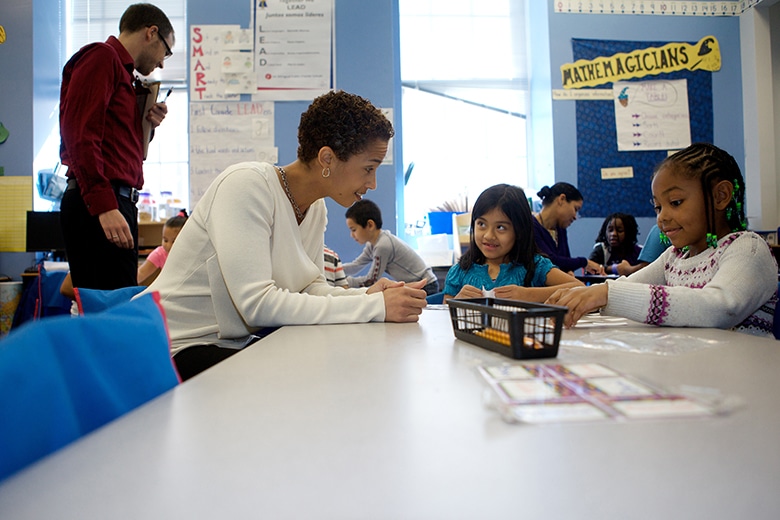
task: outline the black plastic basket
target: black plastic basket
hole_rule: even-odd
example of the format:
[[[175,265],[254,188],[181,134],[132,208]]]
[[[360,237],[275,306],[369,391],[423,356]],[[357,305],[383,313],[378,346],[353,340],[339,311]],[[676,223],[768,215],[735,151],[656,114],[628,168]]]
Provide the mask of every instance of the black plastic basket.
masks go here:
[[[557,356],[563,321],[567,308],[523,301],[489,298],[476,299],[449,299],[448,302],[454,333],[457,338],[471,343],[514,359],[552,358]]]

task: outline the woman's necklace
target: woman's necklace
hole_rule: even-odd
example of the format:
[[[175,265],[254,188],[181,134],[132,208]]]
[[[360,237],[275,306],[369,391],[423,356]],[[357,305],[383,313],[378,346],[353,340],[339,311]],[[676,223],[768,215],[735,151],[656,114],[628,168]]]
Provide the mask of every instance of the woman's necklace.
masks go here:
[[[295,211],[297,222],[299,224],[304,220],[304,216],[298,205],[295,200],[292,194],[287,180],[286,173],[282,167],[277,166],[278,170],[279,170],[284,190]]]
[[[542,226],[546,229],[553,239],[556,244],[558,243],[557,230],[557,228],[552,228],[552,229],[547,227],[543,219],[541,212],[540,211],[537,215],[537,219]]]

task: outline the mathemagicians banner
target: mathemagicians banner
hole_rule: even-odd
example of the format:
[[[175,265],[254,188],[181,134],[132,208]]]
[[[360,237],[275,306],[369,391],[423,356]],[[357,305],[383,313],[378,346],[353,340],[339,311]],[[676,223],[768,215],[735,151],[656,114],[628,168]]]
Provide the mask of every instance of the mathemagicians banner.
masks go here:
[[[684,70],[718,71],[721,65],[721,57],[718,42],[714,36],[706,36],[695,44],[683,43],[670,43],[660,47],[651,47],[635,50],[629,53],[618,53],[608,57],[600,57],[590,60],[580,60],[561,66],[563,89],[590,87],[618,81]]]

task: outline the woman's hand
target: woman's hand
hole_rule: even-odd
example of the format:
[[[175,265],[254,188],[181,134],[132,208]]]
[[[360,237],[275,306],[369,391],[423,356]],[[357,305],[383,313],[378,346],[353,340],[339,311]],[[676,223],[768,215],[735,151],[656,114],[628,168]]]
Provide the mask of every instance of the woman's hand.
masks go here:
[[[367,294],[373,294],[371,293],[381,292],[389,288],[397,287],[401,287],[405,285],[404,282],[395,281],[385,278],[380,278],[378,281],[368,288]]]
[[[415,322],[419,320],[419,316],[427,305],[426,297],[427,295],[423,288],[427,282],[423,279],[422,281],[405,284],[402,282],[395,286],[385,288],[382,292],[384,297],[385,307],[385,322]]]
[[[385,322],[417,322],[423,309],[427,304],[426,298],[427,294],[422,288],[427,284],[426,280],[407,283],[399,281],[395,281],[385,278],[380,278],[376,283],[369,287],[367,294],[383,292],[385,307]]]
[[[584,287],[579,287],[560,289],[555,292],[547,299],[545,303],[554,305],[558,305],[568,307],[568,311],[564,319],[564,326],[568,328],[574,326],[582,316],[600,308],[606,305],[608,301],[608,283],[602,283]]]
[[[406,286],[416,289],[421,289],[427,285],[427,280],[422,280],[407,283],[402,281],[396,281],[385,278],[380,278],[377,282],[368,288],[367,294],[370,294],[383,291],[389,288],[392,288]]]

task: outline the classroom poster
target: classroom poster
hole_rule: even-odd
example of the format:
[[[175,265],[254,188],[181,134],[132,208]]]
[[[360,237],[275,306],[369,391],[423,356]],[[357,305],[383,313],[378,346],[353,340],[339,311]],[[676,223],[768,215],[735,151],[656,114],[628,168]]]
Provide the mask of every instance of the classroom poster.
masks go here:
[[[27,211],[33,211],[33,203],[32,199],[33,185],[32,175],[25,176],[0,176],[0,252],[26,252],[26,227]]]
[[[240,93],[253,91],[255,81],[252,56],[252,42],[251,33],[237,25],[192,25],[190,29],[191,48],[190,65],[190,101],[205,101],[238,99]]]
[[[255,63],[257,87],[254,99],[295,100],[305,100],[312,99],[329,90],[332,84],[332,45],[334,0],[255,0]]]
[[[685,148],[691,144],[690,119],[688,105],[687,82],[684,78],[677,80],[665,80],[630,82],[614,82],[613,89],[618,151],[665,150],[672,150]]]
[[[278,151],[274,146],[274,102],[254,102],[234,101],[232,102],[199,102],[190,104],[190,207],[194,207],[203,195],[213,180],[227,167],[233,164],[246,161],[262,161],[274,163],[278,161]]]
[[[582,192],[585,202],[580,213],[581,217],[602,218],[613,212],[620,211],[632,214],[636,217],[654,217],[653,208],[649,201],[651,197],[650,185],[652,173],[656,165],[667,156],[668,149],[622,150],[618,149],[617,108],[625,108],[616,100],[622,89],[615,92],[612,82],[596,87],[596,89],[608,89],[613,94],[605,99],[576,99],[575,103],[577,138],[577,187]],[[672,82],[685,79],[688,104],[688,121],[684,124],[690,133],[690,142],[712,142],[713,132],[712,71],[701,70],[697,65],[696,70],[686,69],[652,75],[652,79],[615,80],[630,85],[654,81]],[[579,60],[593,62],[601,57],[618,55],[635,56],[638,51],[666,48],[667,42],[597,40],[572,39],[572,50],[575,63]],[[628,168],[632,168],[632,177],[602,179],[601,171],[606,168]]]
[[[676,42],[656,46],[652,45],[636,48],[628,52],[618,52],[585,59],[578,59],[574,62],[560,66],[563,89],[572,89],[593,87],[605,84],[663,74],[669,74],[681,71],[718,71],[721,67],[721,55],[718,40],[713,36],[705,36],[696,43]]]

